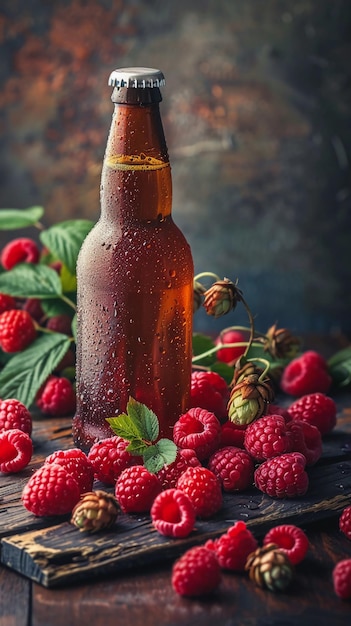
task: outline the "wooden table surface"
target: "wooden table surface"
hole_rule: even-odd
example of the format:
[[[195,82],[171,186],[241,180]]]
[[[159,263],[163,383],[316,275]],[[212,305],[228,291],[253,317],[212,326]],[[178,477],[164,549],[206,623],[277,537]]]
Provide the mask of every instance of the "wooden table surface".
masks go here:
[[[308,524],[304,529],[310,539],[310,548],[304,561],[296,567],[296,574],[293,584],[283,593],[276,594],[259,589],[244,575],[224,573],[221,585],[215,593],[203,599],[182,598],[173,591],[171,584],[172,560],[136,568],[131,571],[115,574],[57,588],[46,588],[4,566],[0,566],[0,626],[79,626],[86,624],[97,626],[111,626],[117,624],[125,626],[174,626],[178,624],[193,626],[233,625],[254,626],[283,626],[346,625],[351,623],[351,602],[342,601],[334,593],[332,582],[332,569],[341,558],[351,558],[351,542],[338,530],[338,515],[332,515],[322,521]],[[72,446],[69,418],[55,419],[39,419],[34,422],[33,438],[35,446],[35,454],[29,467],[21,475],[0,477],[0,528],[2,538],[9,535],[8,521],[11,512],[18,504],[13,495],[24,483],[34,468],[40,465],[44,457],[55,449]],[[338,400],[338,420],[351,434],[351,394],[343,394]],[[341,451],[340,474],[351,474],[351,435],[347,434]],[[343,485],[337,484],[338,489],[342,491]]]

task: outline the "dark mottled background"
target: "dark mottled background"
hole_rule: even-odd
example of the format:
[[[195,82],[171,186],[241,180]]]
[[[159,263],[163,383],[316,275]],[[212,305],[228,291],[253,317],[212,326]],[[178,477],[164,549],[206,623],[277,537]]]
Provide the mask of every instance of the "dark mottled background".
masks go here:
[[[175,221],[182,227],[192,247],[197,272],[206,270],[237,279],[262,331],[275,320],[297,332],[351,333],[351,261],[350,172],[351,130],[351,2],[347,0],[101,0],[2,0],[0,4],[0,120],[1,134],[0,207],[46,206],[46,224],[72,217],[97,218],[99,210],[99,183],[102,159],[112,110],[107,79],[111,70],[118,66],[140,65],[161,67],[167,78],[162,111],[173,170]],[[236,314],[216,322],[198,314],[195,326],[208,330],[246,320],[240,304]]]

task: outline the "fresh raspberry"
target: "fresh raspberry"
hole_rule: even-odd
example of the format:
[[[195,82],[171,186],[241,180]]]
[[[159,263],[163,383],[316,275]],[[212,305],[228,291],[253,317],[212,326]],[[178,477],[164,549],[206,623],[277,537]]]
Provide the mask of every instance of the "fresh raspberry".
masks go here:
[[[337,419],[337,408],[333,399],[322,393],[317,392],[303,396],[291,404],[288,409],[290,415],[292,419],[305,421],[318,428],[322,436],[330,432],[335,427]]]
[[[200,596],[211,592],[218,586],[221,580],[221,569],[214,551],[208,549],[202,546],[198,546],[188,550],[175,563],[172,569],[172,586],[176,593],[186,596]]]
[[[286,423],[290,421],[291,417],[289,413],[287,408],[274,404],[270,403],[271,404],[267,404],[266,414],[271,415],[281,415],[284,419]]]
[[[156,475],[151,473],[143,465],[134,465],[123,470],[116,483],[115,490],[115,495],[122,509],[126,513],[136,513],[149,512],[156,496],[161,492],[162,488],[161,484]]]
[[[4,352],[11,353],[22,351],[33,342],[36,336],[36,330],[32,317],[25,311],[11,309],[13,310],[6,311],[0,315],[0,346]]]
[[[161,534],[169,537],[184,538],[188,536],[194,528],[196,516],[192,502],[185,493],[177,489],[168,489],[158,494],[153,502],[150,513],[153,524],[157,531]]]
[[[76,397],[74,389],[71,382],[66,377],[49,376],[46,382],[39,391],[36,398],[36,403],[42,413],[53,416],[64,416],[74,413],[76,405]]]
[[[279,498],[301,496],[305,494],[308,488],[309,481],[307,473],[305,471],[306,459],[301,453],[295,452],[284,454],[280,456],[269,459],[260,465],[255,471],[254,478],[256,487],[263,492],[270,496]]]
[[[271,529],[265,536],[263,541],[263,545],[271,543],[275,544],[286,553],[293,565],[297,565],[299,563],[305,558],[309,545],[308,538],[301,528],[294,525],[279,525]]]
[[[285,421],[283,417],[279,415],[266,415],[249,424],[245,432],[244,444],[247,451],[256,461],[262,461],[285,453],[290,451],[290,439],[287,433]]]
[[[39,249],[35,241],[31,239],[22,237],[13,240],[6,244],[2,250],[0,260],[2,265],[5,270],[9,270],[19,263],[38,263],[40,255]]]
[[[69,315],[65,314],[61,314],[59,315],[53,316],[48,319],[46,323],[46,327],[52,331],[64,334],[71,336],[72,334],[72,321]]]
[[[229,446],[233,446],[238,447],[244,449],[244,443],[245,431],[247,427],[247,424],[241,425],[228,420],[221,425],[221,430],[219,448]]]
[[[177,488],[186,493],[192,502],[197,517],[207,518],[212,516],[222,507],[222,494],[220,481],[215,474],[205,467],[190,467],[181,475],[177,482]]]
[[[351,505],[349,506],[348,506],[343,510],[339,519],[339,526],[340,530],[344,533],[347,538],[351,540]]]
[[[39,323],[41,323],[41,322],[45,316],[44,312],[41,305],[41,301],[39,299],[31,298],[25,301],[22,307],[23,310],[27,311],[32,318],[34,320]]]
[[[286,424],[286,428],[290,438],[291,451],[301,453],[305,456],[307,465],[313,465],[319,460],[322,454],[322,439],[321,434],[317,427],[305,421],[299,420],[292,420]]]
[[[37,516],[50,516],[63,515],[71,512],[80,498],[80,492],[78,483],[74,477],[61,465],[54,463],[45,463],[39,469],[35,471],[24,488],[22,494],[22,502],[26,509]]]
[[[240,572],[244,572],[247,558],[251,552],[255,551],[258,545],[257,541],[251,532],[243,521],[238,521],[224,534],[217,539],[213,540],[209,540],[205,543],[205,547],[214,551],[222,568],[233,571]]]
[[[31,414],[25,405],[16,399],[8,399],[0,401],[0,432],[12,429],[18,429],[30,435],[32,431],[32,418]]]
[[[0,471],[4,473],[12,473],[19,472],[27,466],[31,459],[33,451],[33,446],[32,441],[29,435],[21,430],[17,429],[11,429],[0,433]]]
[[[216,354],[217,360],[226,363],[230,364],[234,364],[241,355],[245,353],[246,346],[232,346],[234,347],[222,348],[219,349]],[[223,344],[227,344],[242,343],[247,341],[245,336],[241,331],[230,329],[232,330],[228,330],[222,331],[215,341],[215,345]]]
[[[232,446],[227,446],[216,451],[210,458],[208,463],[208,467],[220,480],[223,490],[227,492],[241,491],[246,489],[253,484],[254,468],[254,463],[251,457],[245,450]]]
[[[175,424],[173,430],[173,440],[176,445],[181,448],[190,448],[194,450],[200,461],[208,458],[218,447],[220,439],[221,427],[220,423],[214,414],[202,408],[198,407],[189,409],[189,411],[181,416]]]
[[[193,371],[191,378],[191,387],[190,408],[200,407],[215,414],[220,421],[227,419],[227,405],[229,398],[229,389],[227,383],[218,373],[209,371]]]
[[[188,467],[195,467],[201,465],[201,464],[194,450],[192,449],[178,449],[175,461],[169,465],[166,465],[156,474],[161,483],[164,490],[167,489],[175,488],[179,477]]]
[[[107,485],[114,485],[116,481],[124,469],[136,464],[136,457],[132,456],[126,449],[130,442],[119,436],[113,436],[99,441],[93,444],[88,453],[88,461],[92,464],[96,478]]]
[[[333,570],[333,583],[335,592],[340,598],[345,600],[351,598],[351,559],[344,559],[337,563]]]
[[[332,379],[328,372],[327,363],[323,357],[314,351],[308,351],[294,359],[286,366],[283,372],[280,383],[281,389],[286,393],[293,396],[300,396],[317,392],[327,393],[332,383]]]
[[[6,311],[13,310],[11,309],[16,309],[16,302],[14,298],[11,295],[0,293],[0,314]]]
[[[94,475],[94,470],[92,465],[83,451],[77,448],[65,450],[59,450],[46,457],[45,462],[51,464],[53,463],[58,464],[65,468],[70,475],[74,477],[78,484],[79,488],[81,494],[92,490]]]

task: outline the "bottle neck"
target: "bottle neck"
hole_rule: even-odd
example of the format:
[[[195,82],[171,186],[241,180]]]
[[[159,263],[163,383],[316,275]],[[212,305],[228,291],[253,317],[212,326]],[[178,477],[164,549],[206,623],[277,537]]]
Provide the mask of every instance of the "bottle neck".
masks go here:
[[[160,93],[157,88],[137,89],[120,88],[114,90],[112,98],[115,106],[103,164],[101,187],[101,213],[103,218],[119,222],[121,226],[136,221],[149,222],[163,219],[171,214],[172,191],[169,158],[159,109]]]

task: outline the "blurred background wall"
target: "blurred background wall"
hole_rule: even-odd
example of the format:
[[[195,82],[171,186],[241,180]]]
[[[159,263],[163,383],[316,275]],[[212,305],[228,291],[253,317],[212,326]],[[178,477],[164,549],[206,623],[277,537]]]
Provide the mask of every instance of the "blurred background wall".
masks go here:
[[[350,169],[351,147],[351,1],[345,0],[72,0],[0,0],[0,209],[44,205],[46,224],[75,217],[97,219],[99,212],[99,186],[102,160],[112,112],[107,76],[116,67],[135,65],[161,67],[168,82],[163,91],[162,115],[172,164],[174,193],[174,218],[185,233],[192,248],[196,271],[211,271],[238,281],[256,318],[256,326],[262,331],[275,322],[296,332],[351,333],[351,192]],[[239,305],[237,312],[216,322],[202,314],[196,316],[196,328],[206,331],[246,321]],[[12,234],[1,234],[1,243]]]

